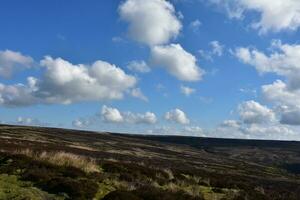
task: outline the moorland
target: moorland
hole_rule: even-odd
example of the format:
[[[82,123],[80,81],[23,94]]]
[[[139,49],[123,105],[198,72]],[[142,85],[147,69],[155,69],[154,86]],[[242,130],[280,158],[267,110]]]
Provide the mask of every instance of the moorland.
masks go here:
[[[54,128],[2,125],[0,127],[0,199],[33,200],[45,199],[50,200],[58,200],[71,199],[78,200],[93,199],[116,200],[226,200],[258,200],[262,199],[271,200],[300,200],[300,142],[288,141],[245,140],[174,136],[137,135],[100,132],[94,132]]]

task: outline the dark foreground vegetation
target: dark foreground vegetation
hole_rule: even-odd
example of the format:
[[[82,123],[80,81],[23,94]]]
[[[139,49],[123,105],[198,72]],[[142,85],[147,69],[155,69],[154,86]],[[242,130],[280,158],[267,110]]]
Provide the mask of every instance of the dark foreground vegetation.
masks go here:
[[[300,143],[296,142],[254,141],[162,136],[140,136],[103,133],[97,133],[49,128],[41,128],[1,125],[0,130],[0,199],[33,200],[56,200],[71,199],[78,200],[93,199],[116,200],[258,200],[300,200]]]

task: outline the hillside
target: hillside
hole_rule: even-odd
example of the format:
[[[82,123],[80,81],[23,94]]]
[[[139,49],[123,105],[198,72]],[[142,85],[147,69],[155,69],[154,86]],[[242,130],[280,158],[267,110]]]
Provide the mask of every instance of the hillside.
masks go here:
[[[20,126],[0,125],[0,199],[78,199],[133,200],[137,199],[189,200],[214,199],[218,200],[259,199],[300,199],[300,142],[251,140],[223,139],[170,136],[155,136],[100,133],[52,128],[28,127]]]

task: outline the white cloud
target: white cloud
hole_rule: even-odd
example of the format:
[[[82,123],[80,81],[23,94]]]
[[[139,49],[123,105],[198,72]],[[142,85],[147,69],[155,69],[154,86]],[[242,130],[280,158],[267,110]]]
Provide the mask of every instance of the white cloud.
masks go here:
[[[250,52],[250,49],[249,48],[239,47],[240,48],[236,48],[235,52],[232,53],[241,61],[247,64],[249,64],[253,65],[256,63],[252,61],[252,60],[254,56],[251,56],[255,53],[254,52]]]
[[[292,111],[289,111],[282,113],[280,121],[280,123],[284,124],[293,125],[300,125],[300,109]]]
[[[129,23],[129,27],[128,30],[130,37],[139,42],[144,43],[151,46],[155,45],[168,43],[172,38],[176,38],[180,31],[182,26],[180,21],[176,16],[175,10],[173,6],[170,2],[163,0],[127,0],[119,6],[119,14],[123,20]]]
[[[195,136],[200,136],[205,137],[205,133],[203,129],[201,127],[197,126],[188,126],[184,127],[184,133],[183,133],[184,135]]]
[[[108,107],[104,105],[102,108],[102,112],[101,113],[103,121],[107,122],[116,123],[122,123],[141,124],[155,124],[157,121],[156,115],[155,114],[151,112],[147,112],[143,114],[139,113],[127,112],[121,112],[116,108]]]
[[[195,56],[194,56],[183,49],[180,44],[169,44],[171,45],[160,46],[156,46],[151,49],[151,60],[153,64],[164,68],[172,75],[179,79],[179,80],[186,81],[196,81],[201,80],[202,76],[205,72],[200,68],[198,67]]]
[[[157,121],[156,115],[155,114],[151,112],[147,112],[143,114],[138,113],[126,112],[124,113],[123,114],[124,118],[127,123],[140,124],[155,124]]]
[[[281,117],[280,123],[284,124],[293,125],[300,125],[300,90],[290,90],[287,85],[287,84],[280,80],[278,80],[271,84],[262,86],[262,90],[263,96],[266,100],[274,104],[275,104],[278,113]]]
[[[180,88],[181,93],[185,95],[185,96],[189,96],[194,93],[196,92],[196,90],[192,88],[185,86],[181,85]]]
[[[36,90],[36,88],[32,85],[29,84],[34,80],[32,77],[29,77],[27,81],[28,82],[26,85],[22,84],[6,85],[0,83],[0,105],[11,107],[22,106],[27,106],[38,103],[41,101],[39,99],[33,96],[33,94]]]
[[[300,71],[300,64],[299,66],[300,58],[300,45],[295,44],[291,45],[287,44],[283,44],[279,41],[273,41],[272,46],[271,45],[273,51],[269,56],[264,53],[255,49],[248,48],[242,47],[236,49],[235,54],[243,63],[251,65],[255,67],[259,73],[268,73],[272,72],[283,76],[292,77],[292,75],[296,73],[298,75]]]
[[[130,62],[129,62],[127,66],[127,67],[129,70],[141,73],[147,73],[151,71],[150,67],[148,66],[146,62],[142,60],[142,61],[135,60]]]
[[[284,77],[286,81],[277,80],[271,84],[263,85],[262,88],[262,92],[264,99],[275,105],[275,108],[286,108],[284,109],[277,109],[277,113],[281,116],[281,123],[286,124],[294,125],[298,125],[297,120],[292,120],[293,117],[297,116],[297,113],[300,112],[300,64],[300,45],[294,44],[282,44],[280,40],[276,40],[272,42],[271,48],[271,53],[268,55],[255,49],[245,48],[244,47],[236,49],[235,55],[243,62],[250,65],[254,66],[260,74],[267,73],[274,73]]]
[[[28,117],[23,117],[19,116],[16,120],[16,124],[20,125],[33,126],[47,126],[50,124],[44,123],[43,123],[39,120],[34,118]]]
[[[40,80],[29,76],[27,85],[22,84],[8,85],[0,84],[0,104],[8,106],[22,106],[39,103],[44,104],[49,104],[56,103],[67,104],[75,102],[88,101],[94,101],[120,99],[123,98],[124,92],[134,87],[137,81],[135,77],[126,74],[123,70],[112,64],[102,61],[96,61],[90,66],[81,64],[75,65],[67,61],[60,58],[54,59],[48,56],[47,56],[41,61],[41,65],[45,71]]]
[[[249,123],[243,123],[239,121],[231,120],[225,120],[219,127],[214,130],[210,132],[209,131],[210,136],[216,137],[235,138],[258,139],[286,140],[299,139],[300,139],[300,135],[297,135],[297,130],[292,128],[291,126],[283,125],[277,122],[278,121],[274,121],[270,124],[262,123],[247,124]]]
[[[240,92],[244,94],[245,94],[257,97],[257,90],[256,89],[244,88],[240,88],[239,91]]]
[[[201,137],[205,137],[207,132],[200,127],[198,126],[186,126],[178,128],[179,127],[167,126],[157,126],[152,129],[148,130],[147,131],[148,134],[153,134],[157,135],[158,134],[163,135],[167,135],[190,136]]]
[[[243,19],[243,15],[244,9],[242,8],[238,2],[240,0],[210,0],[208,1],[216,5],[220,8],[224,10],[230,19]]]
[[[264,125],[260,124],[251,124],[250,126],[244,127],[240,130],[242,131],[251,138],[257,138],[270,139],[274,139],[278,140],[295,138],[295,135],[297,138],[295,131],[290,128],[287,126],[279,124],[274,124],[271,126]]]
[[[199,30],[199,28],[202,24],[200,20],[199,19],[195,19],[197,20],[192,21],[189,26],[194,30],[192,31],[196,31],[195,32]]]
[[[218,41],[214,40],[209,43],[209,45],[211,49],[206,51],[201,49],[199,50],[198,51],[201,57],[207,60],[213,61],[213,57],[216,56],[220,57],[221,55],[222,57],[224,49],[224,45],[223,45]]]
[[[133,97],[138,98],[144,101],[148,102],[148,98],[143,94],[140,88],[135,88],[131,90],[130,93]]]
[[[202,58],[206,60],[213,61],[212,55],[210,51],[206,51],[202,49],[199,49],[198,52],[201,57]]]
[[[77,128],[85,128],[91,125],[91,121],[87,119],[81,118],[79,119],[75,119],[77,120],[72,121],[72,125]]]
[[[272,52],[269,56],[264,53],[255,49],[246,48],[242,47],[236,49],[235,54],[243,63],[251,65],[255,67],[257,71],[261,74],[266,73],[275,73],[279,75],[287,78],[288,83],[288,87],[292,90],[300,88],[300,45],[295,44],[289,45],[291,44],[282,44],[281,41],[273,41],[272,46],[271,44]]]
[[[239,114],[242,121],[247,124],[255,124],[266,123],[271,122],[275,120],[275,113],[270,109],[262,105],[257,102],[253,101],[246,101],[239,105],[238,108]]]
[[[16,121],[17,123],[22,124],[31,124],[33,120],[32,118],[28,118],[18,117]]]
[[[124,119],[119,110],[115,108],[109,107],[108,108],[105,104],[102,108],[101,114],[104,121],[106,122],[119,123],[124,121]]]
[[[275,0],[277,1],[271,0],[210,0],[210,1],[222,7],[226,10],[229,17],[234,18],[243,19],[244,15],[249,11],[259,12],[260,16],[258,21],[252,22],[251,26],[255,29],[258,29],[260,33],[266,33],[270,31],[277,32],[284,30],[290,30],[294,31],[298,29],[300,25],[300,1],[296,0]]]
[[[298,90],[289,90],[287,84],[280,80],[278,80],[273,83],[268,85],[263,85],[262,88],[262,92],[265,99],[278,105],[283,105],[293,107],[300,107],[300,91]]]
[[[43,79],[36,85],[39,89],[36,93],[48,102],[52,103],[69,103],[81,101],[87,101],[109,99],[121,99],[123,96],[123,92],[129,88],[133,87],[136,83],[135,77],[128,75],[121,69],[109,63],[100,60],[95,62],[90,66],[80,64],[78,65],[74,65],[60,58],[54,59],[50,57],[45,57],[45,59],[41,61],[41,65],[46,68]]]
[[[112,37],[112,42],[117,43],[125,42],[125,40],[121,37],[117,36],[113,36],[115,37]]]
[[[177,15],[179,19],[184,19],[184,16],[182,12],[180,10],[179,12],[178,10]]]
[[[9,78],[17,71],[33,67],[34,61],[31,57],[27,56],[25,56],[19,52],[15,52],[10,50],[6,50],[4,51],[0,51],[0,76],[1,76],[5,78]]]
[[[239,128],[241,124],[239,121],[233,120],[225,120],[221,125],[221,127],[228,127],[235,128]]]
[[[166,126],[157,126],[152,129],[148,130],[147,131],[148,134],[152,134],[157,135],[157,134],[164,135],[182,135],[182,132],[177,129],[172,128],[174,127]]]
[[[215,41],[212,41],[211,40],[210,45],[212,49],[212,54],[219,56],[222,56],[223,55],[223,51],[224,47],[225,46],[221,45],[219,41],[213,40]]]
[[[183,111],[177,108],[175,109],[170,111],[165,114],[165,119],[169,121],[175,122],[181,124],[189,124],[190,122],[190,121],[186,115]]]

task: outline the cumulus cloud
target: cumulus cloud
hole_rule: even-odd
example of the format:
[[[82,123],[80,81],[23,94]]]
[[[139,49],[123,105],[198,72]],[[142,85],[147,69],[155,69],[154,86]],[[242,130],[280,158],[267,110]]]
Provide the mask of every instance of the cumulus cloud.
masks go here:
[[[44,71],[42,77],[39,79],[32,77],[28,78],[27,84],[22,84],[8,85],[0,84],[0,102],[2,105],[13,106],[24,106],[38,103],[45,104],[50,104],[54,103],[67,104],[75,102],[88,101],[110,100],[123,98],[124,92],[134,87],[137,81],[135,77],[127,74],[120,68],[111,64],[100,60],[95,62],[91,65],[85,65],[81,64],[75,65],[61,58],[54,59],[47,55],[40,63]]]
[[[124,118],[127,123],[140,124],[155,124],[157,122],[157,118],[155,114],[151,112],[147,112],[143,114],[138,113],[126,112],[124,113],[123,114]]]
[[[145,112],[144,114],[138,113],[128,112],[130,111],[125,112],[121,112],[116,108],[109,107],[104,105],[101,112],[102,118],[105,122],[118,123],[122,123],[141,124],[155,124],[157,121],[156,115],[154,113],[150,112]]]
[[[276,106],[278,114],[282,116],[281,117],[280,123],[284,124],[293,125],[300,125],[300,90],[290,90],[287,85],[287,84],[280,80],[278,80],[271,84],[262,86],[262,93],[264,98],[268,101],[272,103]]]
[[[271,124],[267,123],[243,123],[242,121],[230,120],[226,120],[218,127],[209,133],[212,137],[238,138],[255,139],[261,139],[284,140],[289,140],[297,138],[300,138],[297,134],[297,130],[287,125],[285,125],[281,124],[274,120]]]
[[[9,50],[4,50],[6,51],[0,51],[0,76],[5,78],[9,78],[16,72],[21,70],[26,69],[33,67],[34,61],[30,56],[26,56],[22,54],[19,52],[17,52]]]
[[[35,97],[33,94],[36,90],[35,86],[31,84],[35,83],[35,79],[31,77],[29,77],[27,81],[27,84],[21,84],[5,85],[0,83],[0,105],[6,106],[8,107],[27,106],[35,104],[40,103],[41,99]]]
[[[186,115],[183,111],[177,108],[175,109],[174,109],[170,111],[165,114],[165,119],[169,121],[181,124],[189,124],[190,122],[190,121]]]
[[[267,73],[274,73],[281,76],[285,77],[286,82],[281,80],[277,80],[271,84],[263,85],[262,88],[262,92],[264,99],[276,105],[281,107],[286,106],[288,111],[279,111],[279,115],[283,115],[282,116],[281,122],[285,124],[297,125],[296,121],[290,118],[300,111],[300,90],[300,75],[300,45],[294,44],[282,44],[281,41],[273,41],[271,47],[272,51],[269,56],[262,52],[255,49],[245,48],[243,47],[236,49],[235,55],[243,62],[250,65],[254,66],[260,74]]]
[[[265,99],[278,105],[284,105],[293,107],[297,107],[300,106],[300,91],[298,90],[289,90],[287,84],[280,80],[278,80],[273,83],[268,85],[263,85],[262,88],[262,92]]]
[[[239,114],[242,121],[247,124],[258,124],[262,123],[271,122],[275,120],[275,113],[270,109],[265,106],[262,105],[257,102],[253,101],[246,101],[239,105],[238,108]]]
[[[105,105],[102,108],[101,114],[104,121],[107,122],[115,123],[119,123],[124,121],[124,119],[119,110],[115,108],[109,107]]]
[[[252,124],[252,125],[244,127],[240,130],[245,134],[249,136],[251,138],[256,138],[271,139],[275,139],[277,140],[294,138],[296,134],[296,133],[294,130],[287,126],[279,124],[273,124],[272,126],[268,126],[260,124]]]
[[[251,65],[255,67],[257,71],[261,74],[268,73],[274,73],[285,78],[285,81],[279,80],[274,81],[272,84],[262,85],[262,94],[265,100],[269,101],[271,103],[277,108],[286,108],[284,109],[277,109],[278,115],[281,115],[281,120],[280,122],[284,124],[297,125],[297,120],[293,120],[290,118],[297,116],[297,113],[300,112],[300,69],[300,45],[294,44],[282,44],[280,40],[274,40],[270,48],[271,52],[268,56],[267,54],[255,49],[242,47],[236,49],[235,54],[243,63]]]
[[[185,86],[181,85],[180,88],[181,93],[185,95],[185,96],[189,96],[197,91],[193,88],[192,88]]]
[[[134,60],[130,62],[129,62],[127,66],[127,67],[129,70],[141,73],[147,73],[151,71],[150,67],[148,66],[146,62],[142,60],[143,61]]]
[[[236,138],[259,139],[292,140],[290,139],[300,138],[299,133],[297,136],[297,129],[291,125],[297,125],[300,121],[295,119],[294,117],[300,116],[300,114],[295,112],[290,112],[290,108],[286,106],[280,107],[276,107],[272,109],[262,105],[260,103],[253,101],[247,101],[240,104],[237,109],[239,116],[240,120],[226,120],[222,123],[214,130],[210,133],[215,137],[227,137]]]
[[[114,65],[100,60],[95,62],[90,66],[80,64],[78,65],[71,64],[71,63],[60,58],[54,59],[50,57],[45,57],[45,59],[41,61],[41,66],[45,66],[46,70],[42,81],[37,82],[37,86],[39,89],[35,94],[51,103],[69,103],[81,101],[111,99],[121,99],[125,90],[134,86],[136,82],[135,77],[128,75],[121,69]]]
[[[292,111],[289,111],[282,113],[280,123],[284,124],[293,125],[300,125],[300,109]]]
[[[249,11],[253,11],[259,13],[259,20],[252,22],[251,26],[255,29],[259,30],[259,32],[263,34],[270,31],[277,32],[284,30],[290,30],[294,31],[298,29],[300,25],[300,2],[297,0],[244,0],[209,0],[215,4],[216,4],[225,9],[227,13],[230,18],[234,18],[243,19],[245,15]]]
[[[181,23],[177,17],[175,10],[173,6],[170,2],[163,0],[127,0],[119,6],[119,13],[122,20],[128,22],[129,26],[128,30],[129,36],[133,39],[137,41],[151,46],[155,45],[168,43],[172,38],[176,38],[180,31],[182,26]]]
[[[140,88],[135,88],[130,91],[131,96],[133,96],[134,97],[142,100],[148,102],[148,98],[144,95]]]
[[[151,60],[153,65],[156,65],[165,68],[170,74],[183,81],[196,81],[201,80],[202,76],[205,72],[198,66],[196,62],[197,62],[196,57],[191,54],[183,49],[180,44],[169,44],[171,45],[157,46],[153,47],[151,50]]]
[[[251,65],[255,67],[258,72],[262,74],[265,73],[271,73],[269,72],[275,73],[279,75],[287,77],[289,79],[289,83],[291,88],[300,88],[300,64],[299,66],[300,60],[300,45],[294,44],[282,44],[280,40],[273,41],[271,46],[272,52],[268,55],[258,50],[245,47],[241,47],[236,49],[235,54],[243,63]]]

